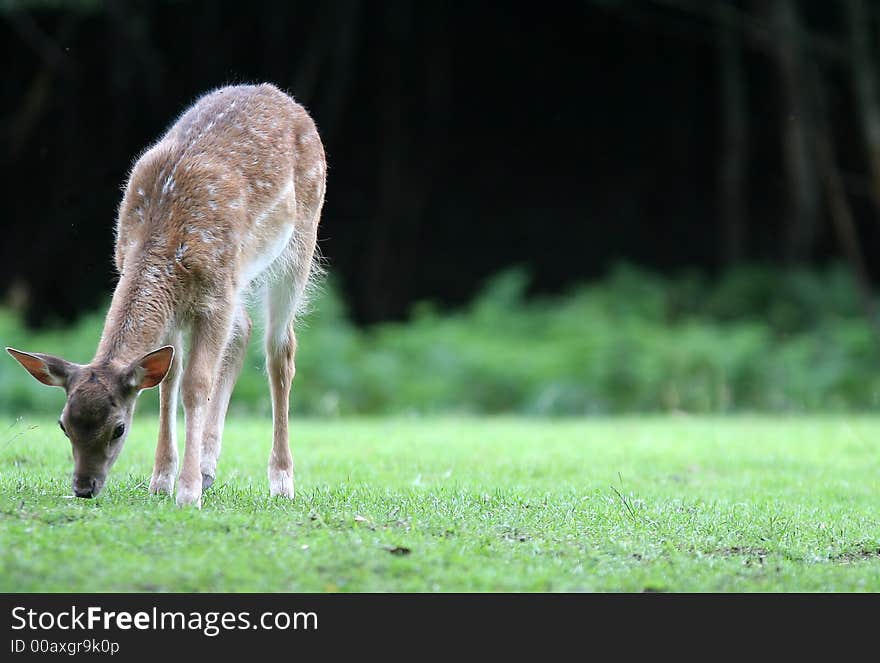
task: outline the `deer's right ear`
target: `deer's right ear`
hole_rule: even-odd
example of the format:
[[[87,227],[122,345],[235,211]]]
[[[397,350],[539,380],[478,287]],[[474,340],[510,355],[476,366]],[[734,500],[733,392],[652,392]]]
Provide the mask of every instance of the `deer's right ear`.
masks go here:
[[[77,367],[77,365],[55,356],[46,354],[23,352],[7,346],[6,351],[15,359],[36,379],[42,383],[51,386],[66,387],[70,377]]]

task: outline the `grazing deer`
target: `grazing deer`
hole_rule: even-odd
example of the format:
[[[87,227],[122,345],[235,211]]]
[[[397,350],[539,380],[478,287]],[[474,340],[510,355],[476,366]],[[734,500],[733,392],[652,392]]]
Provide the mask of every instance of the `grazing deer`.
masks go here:
[[[242,365],[252,326],[244,302],[255,293],[264,298],[266,326],[265,352],[273,409],[273,444],[268,466],[269,494],[294,497],[294,467],[288,439],[288,410],[296,347],[293,319],[304,302],[310,277],[316,272],[316,234],[324,198],[326,165],[322,143],[312,120],[302,107],[271,84],[224,87],[204,96],[182,114],[164,136],[138,159],[132,170],[117,214],[115,261],[119,277],[94,359],[84,366],[53,356],[6,349],[39,382],[66,389],[67,399],[58,424],[72,443],[74,466],[72,486],[76,497],[97,496],[127,437],[138,392],[160,384],[160,429],[149,492],[172,494],[179,463],[175,435],[178,389],[182,389],[186,426],[185,448],[176,497],[177,505],[201,505],[201,494],[214,480],[229,399]],[[182,335],[189,332],[188,355],[184,361]]]

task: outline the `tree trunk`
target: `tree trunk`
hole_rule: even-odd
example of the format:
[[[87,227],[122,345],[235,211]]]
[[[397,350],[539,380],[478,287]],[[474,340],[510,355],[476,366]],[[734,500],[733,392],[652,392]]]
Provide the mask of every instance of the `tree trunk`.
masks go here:
[[[779,71],[781,87],[782,127],[782,143],[786,185],[786,207],[783,226],[783,256],[789,264],[803,262],[809,257],[818,229],[819,197],[812,142],[813,118],[807,86],[805,56],[801,41],[802,32],[795,2],[791,0],[780,0],[766,5],[775,40],[773,50]]]
[[[718,60],[720,79],[719,101],[720,105],[722,154],[719,174],[718,191],[719,214],[721,222],[721,254],[723,263],[730,266],[744,258],[747,238],[748,195],[746,166],[748,162],[748,111],[746,103],[746,84],[741,35],[729,26],[719,25]]]
[[[835,233],[855,279],[864,314],[875,334],[880,338],[880,327],[870,280],[856,226],[838,165],[833,137],[827,111],[825,86],[821,71],[816,70],[813,87],[816,101],[816,120],[814,136],[815,140],[816,161]]]
[[[872,197],[876,208],[880,213],[880,101],[878,101],[877,76],[870,44],[870,29],[871,25],[869,8],[863,0],[848,0],[845,5],[850,45],[852,82],[861,126],[866,146],[872,193]]]

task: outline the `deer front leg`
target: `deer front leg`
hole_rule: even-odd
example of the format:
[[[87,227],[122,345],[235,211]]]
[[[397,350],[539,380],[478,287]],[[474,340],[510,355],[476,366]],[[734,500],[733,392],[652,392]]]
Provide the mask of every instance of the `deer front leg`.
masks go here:
[[[149,489],[151,494],[173,494],[174,483],[178,468],[178,453],[176,441],[177,406],[181,372],[182,350],[182,335],[177,333],[170,339],[175,349],[173,361],[165,378],[159,386],[160,400],[159,433],[154,466]]]
[[[244,363],[248,342],[251,336],[252,324],[245,307],[240,307],[235,316],[232,334],[225,349],[222,361],[213,387],[204,436],[201,461],[202,491],[207,490],[213,483],[216,473],[216,468],[220,453],[225,419],[230,399],[235,383]]]
[[[193,323],[190,354],[183,376],[182,395],[186,417],[186,440],[176,499],[178,506],[193,505],[200,509],[202,489],[201,462],[203,441],[206,425],[206,417],[210,407],[210,397],[217,375],[222,354],[231,330],[232,317],[229,310],[215,312],[212,316],[200,316]]]

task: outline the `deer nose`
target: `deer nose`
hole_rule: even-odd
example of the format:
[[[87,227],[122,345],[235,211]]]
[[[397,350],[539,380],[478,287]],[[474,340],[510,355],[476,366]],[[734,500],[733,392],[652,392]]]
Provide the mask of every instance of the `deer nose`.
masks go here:
[[[79,498],[92,498],[95,494],[95,490],[97,482],[95,478],[91,477],[84,478],[74,477],[73,490],[75,496]]]

